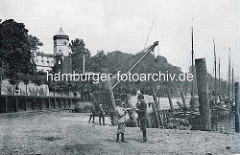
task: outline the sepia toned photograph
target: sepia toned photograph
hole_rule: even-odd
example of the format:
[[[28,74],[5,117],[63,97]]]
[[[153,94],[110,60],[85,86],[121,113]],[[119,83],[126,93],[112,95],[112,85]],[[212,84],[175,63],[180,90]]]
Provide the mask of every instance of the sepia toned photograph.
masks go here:
[[[25,155],[32,154],[55,155],[240,155],[239,95],[240,57],[240,0],[40,0],[0,0],[0,155]]]

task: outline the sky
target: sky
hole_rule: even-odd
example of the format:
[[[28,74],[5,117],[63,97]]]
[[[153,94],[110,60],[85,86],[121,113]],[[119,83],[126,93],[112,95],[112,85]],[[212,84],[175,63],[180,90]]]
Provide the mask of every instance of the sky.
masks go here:
[[[92,55],[95,55],[98,50],[103,50],[107,52],[118,50],[123,52],[135,54],[143,49],[147,41],[147,46],[151,44],[155,41],[159,41],[159,46],[155,48],[155,54],[164,56],[172,64],[180,67],[185,73],[190,65],[191,55],[191,28],[193,25],[194,33],[194,58],[206,58],[207,70],[210,74],[213,74],[214,63],[213,48],[213,37],[216,44],[216,51],[217,59],[221,58],[221,77],[227,80],[228,64],[228,55],[230,53],[235,72],[236,81],[238,78],[238,74],[240,71],[240,51],[240,32],[238,28],[240,25],[240,2],[237,0],[0,0],[0,18],[4,20],[11,18],[18,22],[23,22],[31,34],[39,38],[44,45],[40,50],[49,53],[53,53],[53,37],[58,31],[61,26],[65,33],[69,36],[70,40],[77,38],[83,39]]]

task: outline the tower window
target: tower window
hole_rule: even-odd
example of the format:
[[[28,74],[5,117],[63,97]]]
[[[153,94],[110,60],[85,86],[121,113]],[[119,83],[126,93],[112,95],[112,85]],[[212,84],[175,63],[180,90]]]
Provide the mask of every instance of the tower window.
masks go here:
[[[64,45],[67,45],[67,42],[64,42]]]
[[[61,64],[61,61],[59,59],[58,64]]]

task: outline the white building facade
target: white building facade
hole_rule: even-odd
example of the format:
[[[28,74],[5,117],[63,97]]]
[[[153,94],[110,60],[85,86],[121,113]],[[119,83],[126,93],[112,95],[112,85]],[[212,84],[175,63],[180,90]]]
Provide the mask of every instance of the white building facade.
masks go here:
[[[56,35],[53,36],[54,44],[53,54],[45,53],[41,51],[37,50],[32,50],[32,59],[36,65],[36,71],[39,72],[45,73],[48,71],[52,71],[54,66],[57,68],[57,72],[59,71],[64,72],[71,72],[71,50],[69,46],[69,39],[68,35],[65,34],[62,28],[60,28],[60,29]],[[64,61],[64,59],[66,59],[69,61]]]

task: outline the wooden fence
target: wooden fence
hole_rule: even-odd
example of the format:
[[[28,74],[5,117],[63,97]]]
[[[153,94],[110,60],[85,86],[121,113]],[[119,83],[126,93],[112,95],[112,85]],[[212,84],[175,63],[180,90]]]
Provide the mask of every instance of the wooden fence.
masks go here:
[[[57,110],[61,110],[68,109],[73,102],[80,100],[79,98],[75,99],[74,97],[69,97],[49,96],[27,96],[7,95],[0,95],[0,113],[10,113],[14,112],[33,111],[40,111]]]

